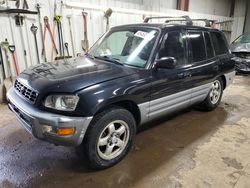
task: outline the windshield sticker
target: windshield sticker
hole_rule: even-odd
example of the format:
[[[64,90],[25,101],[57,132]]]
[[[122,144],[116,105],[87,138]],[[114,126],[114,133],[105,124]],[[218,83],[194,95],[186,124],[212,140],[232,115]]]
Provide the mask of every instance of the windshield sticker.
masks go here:
[[[143,31],[137,31],[134,36],[135,36],[145,39],[143,38],[147,37],[148,33]]]

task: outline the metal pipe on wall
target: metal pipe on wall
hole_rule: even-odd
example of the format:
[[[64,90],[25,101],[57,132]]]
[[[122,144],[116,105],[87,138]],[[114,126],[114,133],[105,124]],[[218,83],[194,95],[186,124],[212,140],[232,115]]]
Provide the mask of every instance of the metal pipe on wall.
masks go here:
[[[137,10],[121,8],[116,7],[112,7],[98,6],[89,4],[73,2],[64,2],[64,5],[69,8],[79,9],[83,9],[94,10],[101,11],[105,12],[108,8],[110,8],[116,13],[122,13],[132,15],[143,15],[160,16],[167,16],[168,14],[156,12],[146,11]],[[186,15],[185,14],[185,13],[180,12],[180,14]]]

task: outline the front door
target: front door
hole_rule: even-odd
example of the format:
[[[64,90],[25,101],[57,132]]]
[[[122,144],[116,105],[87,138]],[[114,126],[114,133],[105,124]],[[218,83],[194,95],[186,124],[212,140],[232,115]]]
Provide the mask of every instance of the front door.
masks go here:
[[[172,69],[152,69],[152,82],[151,97],[149,114],[148,115],[149,119],[153,119],[159,117],[163,115],[177,110],[183,108],[187,107],[190,99],[191,91],[185,83],[187,77],[186,72],[187,66],[186,68],[187,61],[186,44],[186,40],[185,33],[180,30],[176,30],[174,31],[166,32],[163,38],[162,42],[157,58],[158,59],[165,57],[174,57],[177,62],[176,68]]]

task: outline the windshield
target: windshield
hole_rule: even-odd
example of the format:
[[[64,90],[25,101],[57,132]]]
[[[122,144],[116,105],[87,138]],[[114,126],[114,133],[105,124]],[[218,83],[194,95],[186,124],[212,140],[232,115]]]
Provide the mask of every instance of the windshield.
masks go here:
[[[158,34],[158,31],[154,29],[144,28],[137,28],[139,29],[131,28],[127,28],[126,30],[112,31],[102,38],[90,49],[89,54],[95,58],[105,59],[109,60],[113,60],[113,62],[139,67],[145,67],[146,64],[149,58],[155,42]]]
[[[234,43],[250,43],[250,34],[246,34],[242,35],[235,40]]]

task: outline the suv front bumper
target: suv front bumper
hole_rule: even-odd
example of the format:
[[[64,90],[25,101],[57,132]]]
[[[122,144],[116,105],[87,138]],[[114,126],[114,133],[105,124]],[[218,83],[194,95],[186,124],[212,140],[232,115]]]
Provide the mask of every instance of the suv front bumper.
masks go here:
[[[35,108],[22,99],[15,91],[12,87],[7,94],[8,105],[11,111],[13,111],[21,124],[27,131],[37,138],[43,140],[59,145],[75,146],[80,145],[83,139],[87,129],[93,117],[73,117],[60,115],[39,110],[39,109]],[[72,135],[64,136],[58,136],[55,132],[51,131],[51,132],[46,131],[45,127],[50,127],[54,130],[64,127],[67,128],[74,128],[74,132]]]

